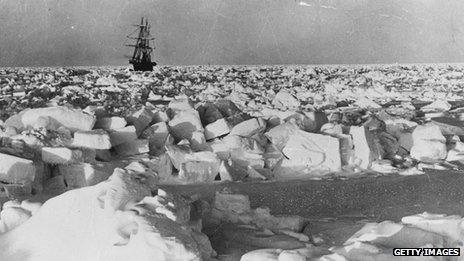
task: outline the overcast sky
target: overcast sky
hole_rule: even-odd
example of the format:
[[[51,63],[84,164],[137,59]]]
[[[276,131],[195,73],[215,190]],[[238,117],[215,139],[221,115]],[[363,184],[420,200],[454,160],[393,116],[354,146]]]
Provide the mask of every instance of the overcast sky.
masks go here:
[[[298,64],[355,63],[464,62],[464,1],[453,0],[243,0],[0,0],[0,66],[128,65],[126,56],[133,50],[123,46],[127,34],[134,30],[131,24],[137,23],[141,16],[147,16],[152,25],[152,33],[156,38],[155,60],[161,64]]]

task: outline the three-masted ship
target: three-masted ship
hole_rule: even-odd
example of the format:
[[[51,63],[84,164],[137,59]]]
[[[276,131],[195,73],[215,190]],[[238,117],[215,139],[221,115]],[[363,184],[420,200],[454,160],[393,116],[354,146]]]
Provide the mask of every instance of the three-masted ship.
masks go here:
[[[136,71],[152,71],[154,66],[156,66],[156,62],[152,62],[152,54],[154,49],[154,45],[150,47],[150,41],[154,41],[154,37],[150,36],[150,26],[147,20],[142,17],[140,25],[133,25],[139,28],[131,34],[127,36],[128,38],[136,41],[135,44],[129,44],[125,46],[135,47],[133,54],[129,61],[129,63],[133,65],[133,69]],[[137,37],[132,35],[137,32],[138,33]]]

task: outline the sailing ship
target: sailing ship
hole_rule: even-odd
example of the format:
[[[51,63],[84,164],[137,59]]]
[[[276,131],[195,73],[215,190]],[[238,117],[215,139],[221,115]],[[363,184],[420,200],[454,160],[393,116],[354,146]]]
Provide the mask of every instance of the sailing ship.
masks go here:
[[[152,55],[154,48],[150,46],[150,41],[154,41],[154,37],[150,36],[150,26],[147,19],[142,18],[140,24],[134,26],[138,27],[134,32],[126,37],[136,41],[135,44],[129,44],[125,46],[135,47],[133,54],[129,61],[129,63],[133,65],[133,69],[136,71],[152,71],[154,66],[156,66],[156,62],[152,62]],[[134,37],[133,34],[135,34],[137,31],[138,35]]]

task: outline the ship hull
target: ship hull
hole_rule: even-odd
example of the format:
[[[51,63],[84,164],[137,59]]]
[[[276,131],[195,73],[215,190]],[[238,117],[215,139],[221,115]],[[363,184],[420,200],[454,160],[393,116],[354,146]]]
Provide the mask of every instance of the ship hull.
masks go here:
[[[153,66],[157,65],[156,64],[155,62],[148,62],[144,63],[136,62],[132,62],[133,67],[134,71],[151,71],[153,70]]]

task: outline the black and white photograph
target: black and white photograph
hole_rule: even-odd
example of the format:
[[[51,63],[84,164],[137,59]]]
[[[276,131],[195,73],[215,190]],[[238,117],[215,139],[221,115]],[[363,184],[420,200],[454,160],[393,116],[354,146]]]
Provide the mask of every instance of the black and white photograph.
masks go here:
[[[464,261],[464,1],[454,0],[0,0],[0,261],[408,261]]]

